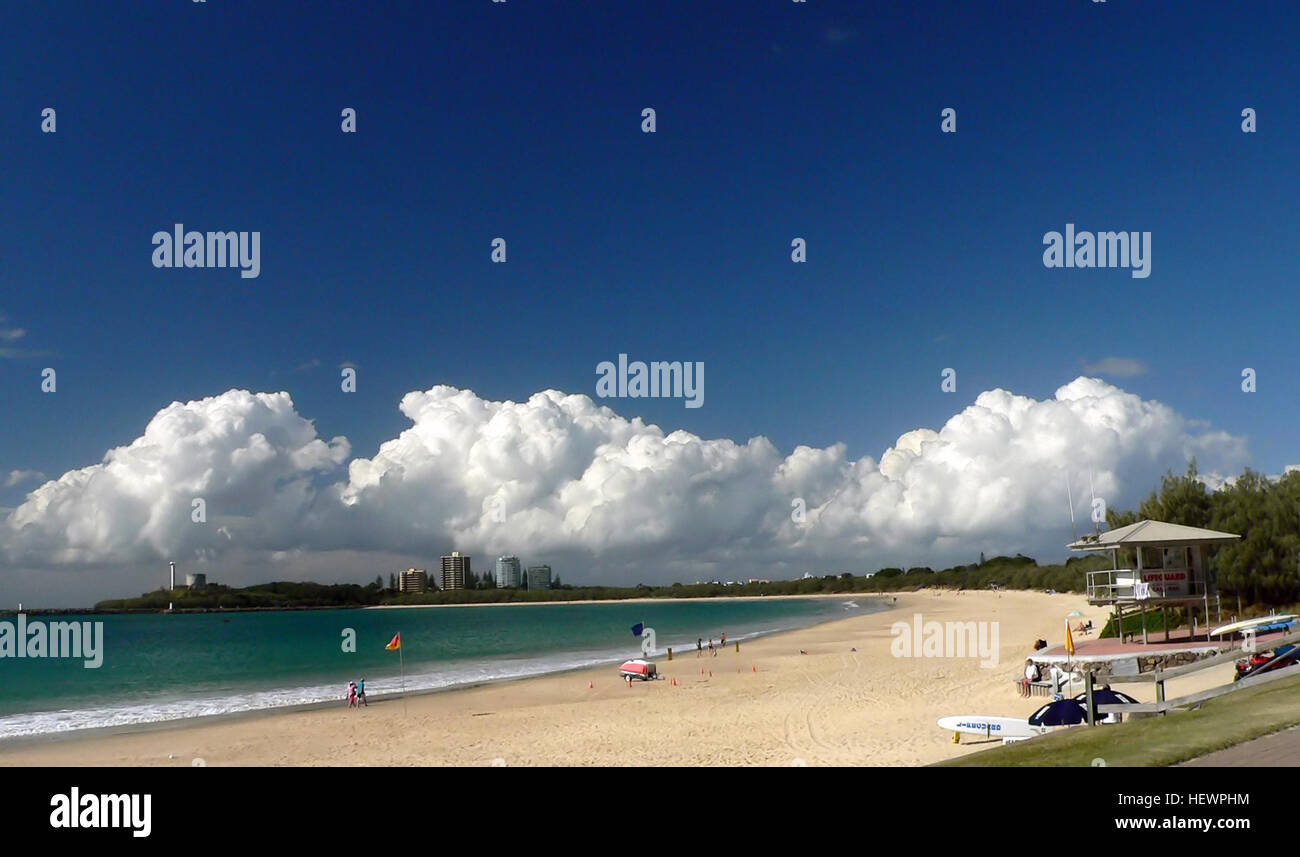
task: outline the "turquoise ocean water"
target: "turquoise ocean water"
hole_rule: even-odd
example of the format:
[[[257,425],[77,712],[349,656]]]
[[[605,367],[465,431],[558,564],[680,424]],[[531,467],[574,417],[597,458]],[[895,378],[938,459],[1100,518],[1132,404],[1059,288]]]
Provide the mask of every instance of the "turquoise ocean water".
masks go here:
[[[245,613],[31,616],[26,621],[103,621],[103,663],[88,670],[79,659],[0,658],[0,738],[220,714],[345,699],[347,681],[364,677],[370,697],[399,690],[399,655],[384,648],[397,631],[402,635],[407,690],[419,690],[546,673],[616,661],[640,655],[640,642],[630,630],[639,621],[656,630],[657,656],[669,646],[684,654],[694,650],[696,638],[727,634],[729,643],[860,613],[877,607],[871,600],[837,599],[767,599],[678,602],[497,606],[386,610],[321,610]],[[344,652],[345,631],[355,632],[355,652]]]

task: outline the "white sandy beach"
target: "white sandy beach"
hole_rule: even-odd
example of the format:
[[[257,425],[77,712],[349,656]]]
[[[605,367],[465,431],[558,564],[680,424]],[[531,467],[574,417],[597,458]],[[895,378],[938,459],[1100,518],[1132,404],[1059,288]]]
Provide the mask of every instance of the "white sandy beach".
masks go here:
[[[1078,609],[1100,629],[1106,617],[1081,596],[1027,592],[925,591],[899,595],[895,608],[752,641],[712,658],[697,659],[694,652],[658,664],[665,680],[626,686],[613,667],[605,667],[393,700],[377,701],[366,709],[328,708],[205,722],[125,734],[103,734],[0,745],[0,765],[192,765],[327,765],[922,765],[991,746],[982,742],[956,744],[934,721],[953,713],[1027,717],[1045,699],[1020,699],[1013,684],[1036,637],[1060,643],[1067,612]],[[898,658],[891,655],[891,624],[919,613],[924,621],[986,621],[999,623],[999,665],[983,669],[978,659]],[[1171,697],[1232,680],[1230,662],[1170,685]],[[1122,689],[1147,702],[1152,698],[1151,685],[1128,685]]]

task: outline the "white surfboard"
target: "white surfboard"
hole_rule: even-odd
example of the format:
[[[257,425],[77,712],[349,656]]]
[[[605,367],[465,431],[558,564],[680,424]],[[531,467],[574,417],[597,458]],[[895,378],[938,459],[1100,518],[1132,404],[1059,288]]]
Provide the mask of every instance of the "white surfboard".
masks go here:
[[[1300,618],[1299,614],[1281,614],[1274,616],[1269,616],[1235,622],[1215,628],[1210,631],[1211,636],[1236,633],[1261,625],[1286,622]]]
[[[941,718],[936,722],[939,727],[951,732],[974,735],[989,738],[1030,738],[1049,732],[1049,727],[1035,726],[1029,724],[1025,718],[1019,718],[976,715],[961,715]]]

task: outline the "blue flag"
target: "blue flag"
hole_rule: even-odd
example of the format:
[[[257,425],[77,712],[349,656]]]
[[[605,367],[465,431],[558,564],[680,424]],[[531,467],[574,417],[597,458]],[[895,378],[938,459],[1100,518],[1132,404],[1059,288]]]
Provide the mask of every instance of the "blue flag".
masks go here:
[[[638,623],[631,628],[631,629],[634,636],[639,637],[642,635],[644,627],[643,623]]]

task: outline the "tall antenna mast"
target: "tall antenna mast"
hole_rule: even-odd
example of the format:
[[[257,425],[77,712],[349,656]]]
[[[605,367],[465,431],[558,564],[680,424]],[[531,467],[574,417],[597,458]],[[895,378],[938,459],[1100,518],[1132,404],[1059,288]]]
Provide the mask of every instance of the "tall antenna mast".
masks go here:
[[[1067,493],[1067,497],[1069,501],[1069,508],[1071,521],[1072,533],[1074,541],[1078,541],[1077,530],[1075,524],[1075,517],[1069,478],[1068,470],[1066,471]]]
[[[1093,486],[1092,472],[1090,467],[1089,472],[1090,495],[1092,500],[1092,508],[1095,508],[1095,493]],[[1101,523],[1094,519],[1094,533],[1099,536],[1100,532],[1099,525]]]

